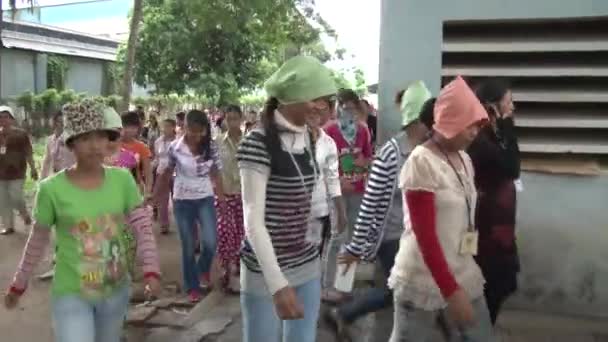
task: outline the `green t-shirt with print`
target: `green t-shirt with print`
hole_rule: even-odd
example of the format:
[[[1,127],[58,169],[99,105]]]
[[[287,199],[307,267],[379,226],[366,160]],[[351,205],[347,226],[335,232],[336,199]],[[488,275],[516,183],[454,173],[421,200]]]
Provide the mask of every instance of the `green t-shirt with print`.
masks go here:
[[[143,200],[133,177],[127,170],[109,167],[105,167],[104,181],[98,189],[86,190],[76,187],[68,178],[65,172],[61,172],[41,183],[37,194],[34,215],[36,222],[55,229],[57,249],[55,272],[52,292],[55,297],[73,294],[78,294],[85,298],[95,299],[109,296],[119,287],[125,285],[129,278],[126,257],[128,247],[123,234],[126,227],[125,215],[142,204]]]

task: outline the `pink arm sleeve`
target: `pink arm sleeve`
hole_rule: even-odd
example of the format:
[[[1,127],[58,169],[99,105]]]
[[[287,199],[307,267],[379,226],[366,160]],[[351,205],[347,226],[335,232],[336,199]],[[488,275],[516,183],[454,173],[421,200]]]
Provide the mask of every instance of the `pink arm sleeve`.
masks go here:
[[[364,137],[363,142],[364,140],[364,143],[362,147],[362,152],[363,156],[370,161],[373,155],[373,148],[371,140],[371,135],[368,128],[364,126],[360,126],[360,131]]]
[[[25,246],[23,254],[11,286],[10,291],[21,295],[25,290],[27,288],[28,282],[35,268],[41,260],[50,241],[50,236],[51,232],[50,228],[35,223],[31,231],[27,242]]]
[[[152,214],[150,209],[146,207],[139,207],[131,211],[127,216],[127,223],[134,233],[137,244],[137,256],[143,267],[144,277],[160,277],[160,269],[156,243],[152,230]]]
[[[52,140],[53,139],[49,138],[46,145],[45,154],[43,158],[42,167],[40,175],[40,179],[43,180],[47,178],[50,174],[51,173],[52,153]]]

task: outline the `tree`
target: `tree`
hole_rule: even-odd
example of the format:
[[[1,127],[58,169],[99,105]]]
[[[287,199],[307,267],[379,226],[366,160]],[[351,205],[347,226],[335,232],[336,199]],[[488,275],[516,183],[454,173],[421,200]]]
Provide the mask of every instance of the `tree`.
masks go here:
[[[365,75],[362,69],[358,68],[354,68],[353,72],[355,80],[355,86],[354,90],[361,96],[365,95],[367,92],[367,86],[366,82]]]
[[[309,54],[326,61],[332,57],[320,42],[321,32],[328,31],[326,24],[319,23],[319,28],[311,26],[310,21],[318,21],[312,1],[302,0],[182,0],[178,1],[144,0],[142,28],[138,40],[138,48],[135,54],[134,74],[136,83],[146,86],[152,85],[159,94],[173,93],[184,94],[188,89],[216,100],[221,104],[237,101],[241,95],[257,89],[265,78],[285,59],[296,54]]]
[[[123,101],[122,109],[128,109],[131,97],[133,78],[133,72],[136,55],[139,28],[143,15],[143,0],[134,0],[134,5],[130,23],[130,28],[126,52],[126,57],[123,75],[123,84],[121,89]]]
[[[332,70],[332,75],[338,89],[351,89],[352,87],[351,83],[350,82],[346,77],[344,71],[340,70]]]
[[[367,93],[367,89],[365,77],[363,70],[355,66],[354,68],[338,70],[332,70],[332,74],[338,88],[353,89],[359,96],[363,96]],[[354,78],[354,86],[347,76],[347,74],[352,74]]]

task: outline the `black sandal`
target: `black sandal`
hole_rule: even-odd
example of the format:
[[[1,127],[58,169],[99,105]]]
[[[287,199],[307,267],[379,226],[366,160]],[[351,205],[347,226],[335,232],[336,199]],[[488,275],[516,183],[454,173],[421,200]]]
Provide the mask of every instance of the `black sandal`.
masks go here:
[[[0,230],[0,235],[6,236],[7,235],[11,235],[15,233],[15,229],[13,228],[7,228],[5,229],[1,231]]]

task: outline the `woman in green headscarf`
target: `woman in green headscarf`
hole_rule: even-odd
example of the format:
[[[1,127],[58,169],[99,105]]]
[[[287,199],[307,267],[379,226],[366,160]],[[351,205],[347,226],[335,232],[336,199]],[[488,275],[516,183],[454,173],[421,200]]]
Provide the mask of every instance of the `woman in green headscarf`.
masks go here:
[[[241,180],[246,238],[241,253],[241,302],[243,317],[244,342],[288,341],[293,342],[314,342],[316,338],[317,322],[320,306],[321,286],[320,282],[321,270],[318,246],[307,239],[311,207],[311,196],[320,173],[315,158],[315,145],[305,123],[310,115],[325,115],[332,107],[336,90],[335,84],[330,71],[314,58],[299,56],[289,60],[272,75],[264,86],[269,97],[262,120],[262,127],[253,129],[241,142],[237,154]]]

